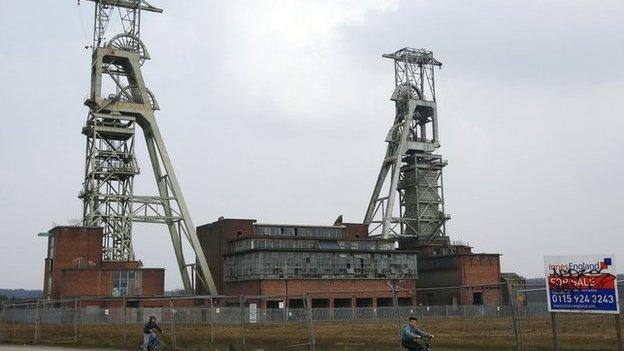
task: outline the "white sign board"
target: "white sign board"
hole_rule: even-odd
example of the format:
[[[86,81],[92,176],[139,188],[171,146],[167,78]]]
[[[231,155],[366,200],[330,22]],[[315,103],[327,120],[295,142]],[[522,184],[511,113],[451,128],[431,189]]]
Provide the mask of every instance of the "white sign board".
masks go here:
[[[256,323],[257,319],[257,304],[253,303],[250,303],[249,306],[249,322],[252,323]]]
[[[582,256],[548,256],[544,258],[548,304],[549,312],[600,313],[608,313],[619,314],[619,307],[615,264],[613,255],[584,255]]]

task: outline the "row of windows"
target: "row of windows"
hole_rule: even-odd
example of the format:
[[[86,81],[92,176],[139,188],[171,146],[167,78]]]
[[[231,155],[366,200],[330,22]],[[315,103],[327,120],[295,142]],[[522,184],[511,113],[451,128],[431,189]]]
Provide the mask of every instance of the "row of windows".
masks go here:
[[[344,237],[344,228],[312,227],[293,227],[271,226],[265,226],[259,225],[255,227],[256,235],[269,236],[296,236],[307,237],[330,238],[340,238]]]
[[[391,277],[395,278],[410,277],[415,277],[417,273],[417,258],[415,254],[404,253],[383,254],[373,253],[355,254],[333,253],[325,252],[321,253],[289,252],[252,252],[241,255],[229,256],[226,259],[225,276],[228,281],[247,279],[274,278],[299,278],[328,276],[349,278],[360,277],[374,278],[379,277]]]
[[[365,241],[351,241],[329,240],[291,240],[269,239],[245,239],[247,240],[238,241],[231,243],[231,250],[234,252],[255,249],[319,249],[364,250],[394,250],[395,244],[391,242]]]

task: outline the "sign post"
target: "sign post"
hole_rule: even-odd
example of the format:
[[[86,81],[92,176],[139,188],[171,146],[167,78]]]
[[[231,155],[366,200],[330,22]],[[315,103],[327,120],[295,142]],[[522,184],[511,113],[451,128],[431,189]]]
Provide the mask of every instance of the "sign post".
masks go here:
[[[551,321],[552,337],[552,341],[553,351],[558,351],[557,329],[556,324],[556,313],[552,312],[550,313],[551,317]]]
[[[618,314],[616,315],[615,316],[616,333],[617,337],[617,351],[623,351],[622,338],[621,323],[619,314]]]
[[[619,327],[619,306],[616,273],[613,255],[584,255],[582,256],[548,256],[544,257],[548,305],[548,309],[551,314],[551,323],[553,335],[553,349],[557,350],[556,318],[555,313],[590,313],[611,314],[615,315],[618,340],[618,351],[622,351],[621,331]]]

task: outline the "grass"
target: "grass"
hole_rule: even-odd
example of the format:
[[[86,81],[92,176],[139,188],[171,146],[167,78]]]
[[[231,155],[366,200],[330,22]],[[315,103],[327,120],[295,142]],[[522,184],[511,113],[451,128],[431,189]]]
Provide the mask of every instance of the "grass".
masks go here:
[[[490,318],[474,319],[452,318],[448,319],[431,319],[422,322],[423,327],[436,335],[432,349],[442,351],[515,350],[515,341],[511,319],[504,318]],[[348,322],[317,322],[314,326],[318,351],[373,351],[398,349],[396,324],[392,321],[352,321]],[[40,332],[40,344],[78,346],[88,348],[135,349],[141,339],[141,326],[90,325],[80,328],[78,342],[74,344],[74,327],[44,325]],[[613,316],[589,315],[558,315],[559,349],[564,350],[616,350],[616,336]],[[245,326],[245,342],[248,350],[310,350],[307,345],[309,334],[305,324],[254,324]],[[521,322],[525,350],[551,350],[551,333],[549,317],[528,319]],[[211,325],[177,325],[175,336],[179,350],[211,350]],[[227,351],[231,346],[238,350],[242,349],[242,330],[240,325],[216,325],[212,331],[216,350]],[[33,343],[34,325],[0,325],[0,341],[6,343]],[[163,325],[166,333],[162,338],[166,344],[172,345],[172,326]]]

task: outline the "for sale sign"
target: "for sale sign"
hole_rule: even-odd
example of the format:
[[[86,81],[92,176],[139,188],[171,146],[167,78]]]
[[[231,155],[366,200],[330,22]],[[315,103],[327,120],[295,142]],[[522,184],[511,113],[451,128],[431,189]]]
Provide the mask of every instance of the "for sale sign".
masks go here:
[[[548,298],[549,312],[563,312],[610,313],[619,314],[616,274],[613,255],[587,256],[545,256],[545,264],[546,282]]]

